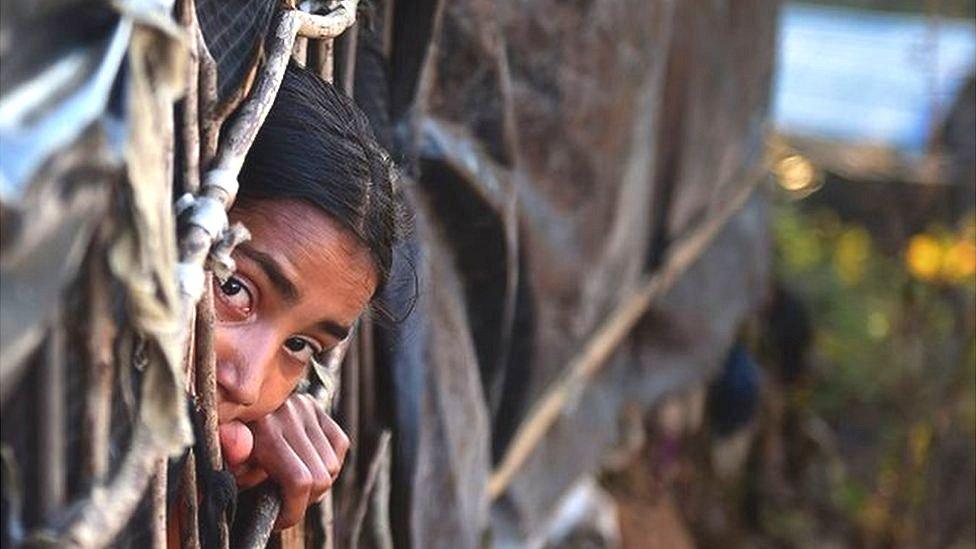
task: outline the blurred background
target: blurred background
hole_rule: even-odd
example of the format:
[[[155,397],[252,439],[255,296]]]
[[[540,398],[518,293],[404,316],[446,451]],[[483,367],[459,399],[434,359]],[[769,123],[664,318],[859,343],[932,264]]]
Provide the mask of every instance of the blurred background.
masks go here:
[[[833,0],[784,4],[779,15],[770,140],[766,156],[779,188],[772,200],[774,294],[761,316],[751,319],[707,395],[708,434],[677,435],[687,397],[662,406],[657,429],[695,457],[671,458],[666,443],[659,442],[642,469],[610,478],[621,494],[643,493],[647,501],[666,501],[641,510],[638,496],[622,514],[633,521],[624,543],[634,547],[704,546],[815,547],[976,547],[976,308],[976,228],[974,158],[976,151],[976,32],[973,2]],[[650,538],[640,533],[644,516],[653,516],[661,535]],[[755,411],[730,420],[729,409]]]

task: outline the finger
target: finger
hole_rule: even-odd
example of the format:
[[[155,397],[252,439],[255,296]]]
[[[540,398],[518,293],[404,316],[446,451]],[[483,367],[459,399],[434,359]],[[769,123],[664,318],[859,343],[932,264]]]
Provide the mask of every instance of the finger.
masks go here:
[[[267,471],[268,477],[279,486],[282,498],[282,506],[275,528],[280,529],[289,527],[297,523],[303,515],[308,504],[313,481],[311,474],[303,461],[282,436],[262,438],[262,443],[255,447],[254,455],[258,464]]]
[[[263,482],[268,478],[268,474],[262,467],[256,466],[245,465],[238,471],[234,471],[235,479],[240,490],[245,490],[253,487]]]
[[[341,470],[342,464],[321,426],[316,421],[315,423],[306,426],[306,433],[310,441],[316,450],[333,482]]]
[[[305,430],[300,424],[296,423],[295,428],[286,430],[284,435],[293,450],[305,465],[312,477],[312,486],[308,497],[309,502],[317,500],[319,496],[332,486],[332,476],[327,468],[319,451],[313,444]]]
[[[241,465],[247,461],[253,449],[254,440],[252,432],[242,422],[235,420],[219,425],[219,437],[223,456],[229,468],[233,469]]]
[[[341,428],[325,411],[320,405],[316,405],[315,407],[319,424],[328,440],[339,462],[340,467],[344,463],[350,444],[349,438]]]

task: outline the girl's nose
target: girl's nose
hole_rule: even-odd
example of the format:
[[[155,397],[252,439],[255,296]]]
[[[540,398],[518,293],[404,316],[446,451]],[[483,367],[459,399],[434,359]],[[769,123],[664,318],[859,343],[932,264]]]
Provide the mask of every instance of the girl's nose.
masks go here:
[[[250,406],[258,402],[265,376],[277,349],[273,333],[254,327],[230,327],[220,326],[215,331],[215,346],[217,357],[217,383],[226,399],[238,405]]]

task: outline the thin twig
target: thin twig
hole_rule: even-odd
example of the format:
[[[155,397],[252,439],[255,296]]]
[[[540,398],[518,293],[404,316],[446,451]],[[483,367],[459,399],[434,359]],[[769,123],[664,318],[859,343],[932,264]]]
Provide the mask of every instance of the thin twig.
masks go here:
[[[488,483],[487,492],[492,502],[500,496],[575,395],[602,369],[611,354],[625,338],[656,299],[665,294],[705,251],[733,215],[743,207],[761,178],[756,174],[745,178],[746,183],[724,207],[689,235],[676,244],[663,267],[645,279],[634,294],[624,299],[586,343],[581,353],[567,364],[564,375],[547,390],[518,429],[499,466],[492,474]]]

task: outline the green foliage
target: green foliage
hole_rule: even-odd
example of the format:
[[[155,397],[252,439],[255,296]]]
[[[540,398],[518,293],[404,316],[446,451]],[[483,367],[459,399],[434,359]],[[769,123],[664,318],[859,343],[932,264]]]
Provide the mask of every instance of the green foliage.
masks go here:
[[[973,272],[973,218],[958,227],[934,227],[904,243],[897,255],[882,253],[865,226],[841,220],[830,208],[807,212],[799,202],[785,202],[774,207],[775,275],[802,298],[811,312],[815,334],[811,356],[812,376],[791,405],[807,416],[825,420],[834,439],[833,457],[818,456],[820,471],[831,468],[830,460],[839,461],[839,473],[826,481],[802,487],[809,509],[818,509],[817,516],[843,521],[861,543],[903,546],[926,540],[926,524],[932,508],[953,506],[972,509],[972,501],[946,501],[935,488],[946,482],[968,482],[973,475],[973,440],[976,435],[976,276]],[[941,470],[943,448],[965,447],[963,478],[944,478],[960,473]],[[779,514],[779,519],[793,524],[800,519]],[[783,529],[774,521],[765,526],[772,531]],[[825,523],[820,533],[831,536]]]

